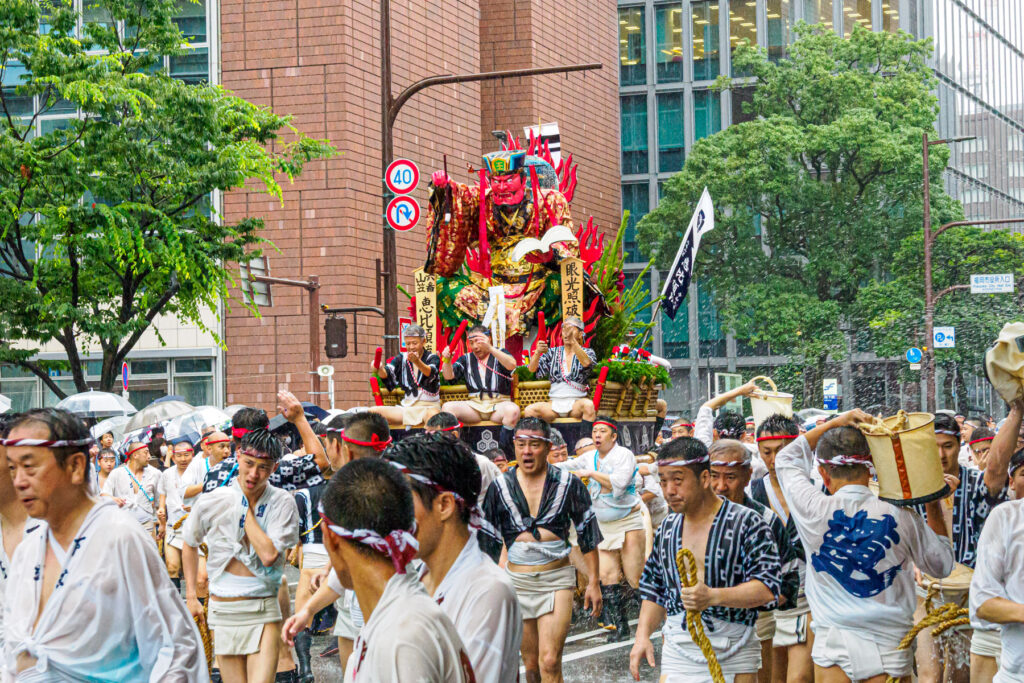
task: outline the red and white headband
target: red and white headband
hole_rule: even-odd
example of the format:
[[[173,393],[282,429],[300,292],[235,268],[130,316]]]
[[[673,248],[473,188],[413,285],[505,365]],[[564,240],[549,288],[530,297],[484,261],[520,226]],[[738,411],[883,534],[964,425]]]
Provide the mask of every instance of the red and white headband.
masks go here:
[[[406,574],[406,566],[418,553],[418,542],[414,535],[416,526],[414,521],[412,530],[395,530],[383,537],[373,530],[363,529],[350,530],[334,523],[326,516],[322,503],[318,507],[318,512],[322,520],[332,532],[342,538],[368,546],[390,559],[396,572],[400,574]]]
[[[498,537],[496,529],[485,519],[476,503],[470,504],[458,493],[442,486],[424,475],[411,472],[408,467],[392,460],[387,460],[388,463],[410,478],[440,493],[449,493],[462,505],[467,507],[470,515],[469,526],[473,529],[482,529],[487,533],[493,536]]]
[[[90,438],[75,440],[53,440],[31,439],[26,438],[18,439],[8,439],[0,440],[0,443],[6,447],[31,447],[58,448],[81,447],[90,445],[96,441],[90,437]]]
[[[968,442],[968,445],[972,445],[981,442],[994,440],[995,436],[990,436],[972,440]]]
[[[259,459],[276,461],[279,459],[267,454],[259,451],[250,447],[245,447],[237,449],[236,456],[247,456]]]
[[[130,450],[125,453],[125,457],[126,459],[136,452],[145,449],[149,449],[148,445],[144,444],[141,444],[135,448]]]
[[[760,443],[760,442],[764,441],[775,440],[790,440],[798,438],[798,435],[764,435],[756,438],[756,442]]]

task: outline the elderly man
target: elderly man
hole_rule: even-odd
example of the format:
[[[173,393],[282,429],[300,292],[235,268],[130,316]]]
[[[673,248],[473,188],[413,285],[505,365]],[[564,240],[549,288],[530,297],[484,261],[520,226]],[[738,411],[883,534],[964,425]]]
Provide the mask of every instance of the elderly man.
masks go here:
[[[425,348],[425,331],[420,325],[410,324],[403,331],[403,341],[407,351],[402,352],[378,366],[371,362],[371,373],[382,380],[388,390],[403,389],[404,396],[399,406],[374,406],[369,410],[384,416],[392,426],[419,426],[440,410],[439,390],[441,357]]]
[[[18,499],[38,526],[26,534],[8,570],[5,612],[5,638],[2,662],[5,680],[34,681],[162,681],[177,683],[205,682],[209,679],[198,631],[164,569],[155,544],[136,519],[108,499],[96,499],[89,488],[87,449],[92,440],[84,423],[63,410],[43,409],[26,412],[11,424],[5,443]]]

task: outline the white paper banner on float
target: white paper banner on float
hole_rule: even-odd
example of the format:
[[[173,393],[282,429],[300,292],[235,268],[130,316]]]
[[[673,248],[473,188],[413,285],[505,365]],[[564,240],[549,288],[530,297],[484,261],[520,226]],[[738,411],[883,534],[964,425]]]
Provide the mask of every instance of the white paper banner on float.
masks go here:
[[[491,330],[492,343],[497,348],[502,348],[505,342],[506,332],[506,303],[504,287],[499,285],[488,288],[489,296],[489,304],[482,324]]]

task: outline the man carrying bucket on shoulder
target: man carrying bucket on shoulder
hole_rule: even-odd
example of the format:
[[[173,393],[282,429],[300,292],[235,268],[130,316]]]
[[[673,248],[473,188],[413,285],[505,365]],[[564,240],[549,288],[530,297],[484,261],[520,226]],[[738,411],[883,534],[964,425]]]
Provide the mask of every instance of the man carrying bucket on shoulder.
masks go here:
[[[858,409],[840,415],[796,438],[776,455],[774,468],[807,555],[806,596],[814,618],[814,643],[812,651],[816,680],[884,682],[887,676],[909,682],[913,666],[912,652],[896,648],[913,623],[915,596],[914,566],[931,575],[945,578],[953,568],[953,555],[939,501],[927,503],[927,523],[914,511],[879,499],[868,487],[873,463],[866,438],[856,426],[874,418]],[[823,492],[810,476],[815,460],[830,495]],[[947,475],[946,480],[951,487],[957,482]]]

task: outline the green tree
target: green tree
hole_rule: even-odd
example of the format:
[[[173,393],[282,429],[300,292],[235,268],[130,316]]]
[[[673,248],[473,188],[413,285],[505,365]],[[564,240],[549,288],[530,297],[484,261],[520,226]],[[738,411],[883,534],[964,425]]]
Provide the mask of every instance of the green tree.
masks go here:
[[[715,203],[716,228],[704,237],[696,268],[698,277],[708,280],[725,326],[741,339],[770,342],[802,365],[803,393],[809,400],[820,396],[820,378],[827,360],[843,358],[854,305],[862,285],[885,272],[889,257],[921,222],[921,136],[936,121],[935,79],[925,61],[931,50],[929,41],[915,41],[907,34],[874,33],[857,28],[848,40],[823,27],[798,24],[788,58],[773,64],[764,51],[744,45],[735,50],[734,67],[753,76],[753,102],[746,112],[756,117],[696,142],[682,171],[669,180],[660,206],[639,222],[638,242],[666,268],[681,239],[694,204],[706,185]],[[960,207],[943,194],[940,177],[949,153],[943,148],[932,155],[933,215],[939,223],[955,215]],[[717,88],[748,87],[722,77]]]
[[[951,371],[955,367],[977,369],[985,352],[1006,322],[1020,319],[1024,303],[1024,235],[1002,230],[985,230],[975,227],[958,227],[947,230],[936,239],[933,249],[933,290],[938,297],[935,315],[935,326],[952,325],[956,330],[956,349],[936,349],[936,365]],[[928,346],[924,326],[923,232],[919,230],[904,240],[890,260],[891,279],[873,282],[861,289],[858,298],[857,320],[861,327],[870,330],[872,347],[879,356],[901,356],[910,345]],[[976,295],[969,292],[970,274],[1011,273],[1015,276],[1015,294]],[[962,372],[957,372],[956,396],[966,398]]]
[[[30,369],[59,396],[65,395],[33,358],[41,344],[55,340],[64,348],[77,389],[87,390],[81,357],[83,349],[97,345],[103,353],[100,389],[111,390],[123,360],[158,314],[170,314],[201,326],[201,311],[215,309],[233,280],[228,264],[242,261],[265,245],[260,218],[246,217],[231,223],[213,214],[207,203],[212,190],[228,191],[250,183],[281,199],[280,176],[292,180],[306,163],[335,153],[328,143],[304,137],[284,117],[207,84],[186,84],[163,73],[162,56],[188,53],[174,18],[177,12],[175,0],[85,0],[86,8],[103,21],[76,28],[78,17],[68,0],[0,0],[0,72],[5,86],[0,97],[0,341],[0,360]],[[39,116],[67,110],[80,112],[60,129],[36,132]]]

